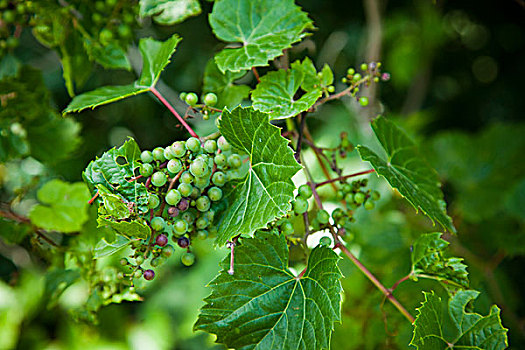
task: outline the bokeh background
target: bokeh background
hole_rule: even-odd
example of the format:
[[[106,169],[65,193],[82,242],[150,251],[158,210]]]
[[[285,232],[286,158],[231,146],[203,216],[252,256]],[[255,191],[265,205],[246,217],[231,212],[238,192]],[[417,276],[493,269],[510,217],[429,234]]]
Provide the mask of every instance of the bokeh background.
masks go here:
[[[440,175],[450,214],[458,230],[458,236],[447,236],[452,254],[465,258],[473,288],[482,292],[476,303],[476,310],[485,315],[493,302],[500,306],[512,349],[525,348],[524,268],[525,264],[525,102],[523,84],[525,65],[525,3],[521,0],[482,1],[380,0],[349,1],[327,0],[297,0],[298,4],[311,16],[317,28],[309,37],[290,51],[291,60],[309,55],[319,69],[325,63],[331,65],[338,82],[349,67],[371,60],[380,60],[392,80],[366,92],[374,100],[370,107],[361,108],[349,98],[325,106],[311,117],[310,124],[320,145],[333,146],[341,130],[347,130],[354,144],[374,142],[368,121],[379,113],[395,120],[420,143],[424,154]],[[215,249],[209,241],[196,246],[197,263],[191,268],[182,267],[177,256],[159,270],[158,278],[142,290],[145,301],[106,306],[99,312],[97,325],[75,322],[69,311],[85,301],[83,285],[69,287],[54,307],[47,307],[42,275],[46,259],[22,258],[32,254],[30,244],[16,245],[18,259],[13,254],[13,247],[3,242],[0,236],[0,337],[14,339],[18,349],[221,349],[208,334],[191,332],[202,300],[209,293],[205,286],[218,272],[218,262],[228,253],[223,249]],[[80,181],[82,170],[91,159],[131,136],[145,149],[168,144],[185,135],[168,112],[150,96],[143,95],[73,116],[82,126],[82,143],[73,156],[46,169],[46,174],[70,181]],[[388,287],[407,273],[410,266],[410,245],[419,234],[438,230],[373,176],[370,183],[383,193],[378,209],[360,216],[350,243],[365,265]],[[345,293],[342,324],[336,326],[332,339],[333,349],[406,349],[411,336],[411,328],[365,277],[346,260],[341,260]],[[163,76],[160,89],[181,112],[186,108],[177,96],[180,91],[201,91],[205,64],[225,45],[213,36],[206,18],[213,4],[202,1],[203,13],[176,26],[162,27],[146,21],[136,35],[163,39],[175,32],[184,38]],[[25,63],[42,70],[58,111],[71,101],[64,87],[60,63],[55,53],[40,45],[26,29],[16,55]],[[396,295],[414,314],[423,297],[421,291],[433,289],[445,296],[438,283],[406,281],[397,288]],[[106,84],[124,84],[134,80],[135,72],[107,71],[98,67],[81,90],[87,91]],[[4,195],[23,185],[25,165],[3,164],[2,189]],[[368,168],[354,153],[348,171]],[[128,52],[136,67],[141,65],[137,48]],[[212,124],[195,121],[197,130],[210,130]],[[112,264],[117,260],[105,259],[101,264]],[[343,83],[336,83],[336,90],[343,89]],[[329,199],[332,194],[326,191],[322,195]]]

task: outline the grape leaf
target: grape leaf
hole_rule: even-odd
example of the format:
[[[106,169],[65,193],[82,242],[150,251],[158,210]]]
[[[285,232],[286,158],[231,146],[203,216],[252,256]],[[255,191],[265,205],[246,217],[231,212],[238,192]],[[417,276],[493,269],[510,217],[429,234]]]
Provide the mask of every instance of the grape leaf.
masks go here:
[[[203,80],[203,93],[211,92],[215,93],[218,98],[217,107],[220,108],[226,107],[231,108],[237,107],[243,100],[248,97],[251,90],[249,86],[245,85],[238,85],[234,84],[234,81],[242,77],[246,74],[246,71],[242,71],[234,73],[229,71],[222,73],[218,68],[215,61],[212,59],[207,62]]]
[[[266,66],[269,61],[281,55],[283,50],[290,47],[294,43],[299,41],[307,34],[303,31],[314,28],[312,22],[308,17],[292,0],[248,0],[244,1],[232,0],[222,0],[216,2],[209,17],[209,21],[213,31],[220,40],[233,43],[239,43],[240,47],[226,48],[215,57],[218,67],[222,72],[247,70],[255,66]]]
[[[110,43],[104,46],[97,42],[84,38],[84,47],[91,60],[95,61],[107,69],[122,69],[131,70],[131,66],[129,61],[124,50],[120,47],[114,43]]]
[[[37,197],[42,204],[35,205],[30,211],[29,216],[32,223],[37,226],[47,230],[53,230],[68,233],[80,231],[84,223],[88,218],[87,209],[89,197],[89,192],[84,183],[74,183],[70,184],[57,179],[55,179],[46,183],[37,193]]]
[[[140,149],[134,140],[130,138],[118,149],[115,147],[106,152],[100,157],[89,163],[83,173],[83,178],[87,183],[91,193],[95,194],[97,185],[102,185],[113,193],[120,195],[123,200],[128,204],[134,203],[132,209],[136,208],[141,212],[147,211],[148,195],[146,187],[140,182],[129,180],[135,176],[135,171],[140,165],[137,161],[140,157]],[[101,199],[96,199],[99,203]]]
[[[288,268],[288,249],[284,235],[278,235],[268,232],[258,231],[254,238],[244,238],[235,250],[235,271],[233,275],[228,274],[229,257],[225,258],[221,264],[223,270],[210,284],[212,292],[205,300],[205,304],[194,327],[195,330],[201,330],[217,335],[217,342],[226,344],[229,348],[244,349],[296,349],[300,348],[317,349],[328,349],[335,320],[340,322],[341,298],[342,288],[340,282],[342,275],[337,265],[338,257],[331,249],[324,247],[317,247],[311,253],[308,260],[308,267],[302,278],[295,277]]]
[[[45,276],[45,298],[47,301],[47,307],[50,308],[54,307],[57,303],[59,298],[65,290],[80,278],[80,274],[78,270],[68,269],[55,268],[55,269],[48,271]]]
[[[433,222],[437,221],[445,228],[455,233],[456,231],[451,219],[446,212],[446,207],[436,171],[427,164],[419,153],[415,144],[404,132],[392,122],[381,116],[372,122],[372,127],[376,135],[387,154],[387,161],[378,156],[375,152],[364,146],[358,146],[358,150],[362,159],[371,163],[376,172],[387,180],[392,187],[398,190],[400,194],[404,197],[417,209],[421,209]]]
[[[291,65],[291,69],[286,70],[282,69],[277,71],[270,72],[261,78],[259,83],[252,94],[252,100],[254,108],[263,112],[269,113],[271,119],[281,119],[295,116],[300,113],[309,109],[322,95],[321,85],[321,81],[317,75],[316,69],[309,58],[305,58],[303,62],[296,61]],[[306,92],[299,98],[295,98],[300,88]]]
[[[420,236],[413,245],[411,254],[412,268],[411,274],[415,277],[430,278],[443,282],[447,287],[450,286],[462,288],[468,288],[469,283],[466,270],[467,266],[461,262],[464,260],[460,258],[445,258],[443,254],[449,243],[441,238],[441,233],[428,233]]]
[[[140,17],[152,16],[155,22],[162,25],[172,25],[183,22],[187,18],[201,14],[201,8],[198,0],[140,0]]]
[[[163,42],[156,41],[151,38],[145,38],[140,40],[139,46],[143,59],[143,65],[140,78],[132,84],[119,86],[107,86],[96,89],[77,96],[74,98],[62,113],[64,114],[74,112],[79,112],[88,108],[94,109],[96,107],[149,91],[157,82],[163,70],[170,61],[170,57],[174,52],[181,39],[175,34],[169,39]]]
[[[444,329],[444,318],[441,298],[434,294],[434,292],[428,293],[424,292],[425,299],[418,311],[418,315],[414,323],[413,337],[410,344],[414,346],[419,350],[429,350],[450,348],[467,349],[485,349],[498,350],[507,348],[507,330],[503,327],[500,317],[500,310],[495,304],[491,307],[489,315],[484,316],[474,313],[466,312],[467,304],[478,296],[479,292],[471,290],[457,292],[448,302],[448,311],[455,330]],[[448,334],[456,334],[453,338]]]
[[[231,111],[224,110],[219,120],[219,130],[234,149],[249,155],[249,169],[245,178],[239,181],[228,191],[224,192],[229,204],[220,219],[216,243],[222,245],[234,236],[241,234],[251,234],[260,228],[266,227],[267,223],[286,214],[291,208],[290,202],[293,198],[294,185],[290,178],[301,168],[294,158],[292,150],[288,146],[288,141],[280,135],[280,129],[270,124],[267,114],[257,111],[250,107],[238,107]]]
[[[142,219],[138,218],[130,221],[118,220],[112,217],[108,216],[101,210],[98,217],[97,222],[100,228],[106,226],[112,229],[120,235],[127,237],[131,239],[136,238],[144,239],[148,238],[151,234],[151,230],[148,224]],[[124,246],[117,245],[118,249]],[[98,252],[98,247],[96,249]],[[113,247],[113,244],[110,245]]]
[[[321,82],[323,86],[328,86],[332,84],[334,79],[333,73],[330,67],[326,64],[325,64],[321,72]]]
[[[17,75],[20,69],[21,65],[20,61],[13,55],[11,54],[5,54],[0,60],[0,80],[1,80],[7,77],[13,77]]]
[[[96,245],[94,251],[93,258],[96,259],[107,256],[111,255],[123,249],[132,242],[129,238],[121,235],[116,235],[115,240],[110,243],[104,238],[99,241]]]

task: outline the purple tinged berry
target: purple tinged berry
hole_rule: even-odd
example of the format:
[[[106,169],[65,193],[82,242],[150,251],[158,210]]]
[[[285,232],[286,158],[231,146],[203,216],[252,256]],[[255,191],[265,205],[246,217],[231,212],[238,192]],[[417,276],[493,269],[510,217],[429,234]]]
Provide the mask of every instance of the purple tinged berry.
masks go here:
[[[177,244],[182,248],[187,248],[189,246],[190,242],[189,238],[188,238],[184,236],[178,239]]]
[[[163,247],[168,243],[168,239],[166,235],[162,234],[161,234],[156,237],[156,241],[155,241],[158,246]]]
[[[390,73],[383,73],[381,76],[381,80],[387,82],[385,81],[389,81],[391,77]]]
[[[186,211],[189,207],[190,205],[189,201],[185,198],[182,198],[178,204],[177,206],[180,211],[182,212]]]
[[[169,207],[168,210],[168,215],[171,217],[177,217],[179,214],[179,209],[176,207]],[[180,205],[180,202],[179,203]]]
[[[149,269],[144,271],[143,276],[146,280],[150,281],[154,279],[155,275],[155,272],[153,270]]]

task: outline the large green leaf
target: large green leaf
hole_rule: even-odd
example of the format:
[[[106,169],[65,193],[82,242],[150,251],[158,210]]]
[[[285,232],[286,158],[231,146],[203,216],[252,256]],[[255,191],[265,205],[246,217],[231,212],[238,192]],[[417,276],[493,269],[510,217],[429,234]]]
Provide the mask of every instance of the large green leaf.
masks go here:
[[[229,264],[229,256],[222,261],[223,270],[210,284],[213,293],[205,299],[206,304],[202,309],[194,329],[209,332],[217,335],[217,342],[226,344],[229,348],[246,349],[329,349],[331,333],[335,321],[340,321],[341,296],[342,289],[339,281],[342,276],[337,265],[338,257],[331,249],[324,247],[317,247],[311,253],[308,260],[308,268],[302,277],[298,278],[288,269],[288,251],[285,236],[259,231],[254,238],[241,239],[241,243],[235,250],[235,272],[231,276],[227,271]]]
[[[291,208],[290,202],[293,198],[294,185],[290,178],[301,168],[294,158],[292,150],[288,146],[288,141],[280,135],[280,129],[270,124],[267,114],[257,111],[250,107],[237,107],[232,111],[224,110],[219,120],[219,129],[228,142],[238,151],[249,155],[249,168],[247,176],[238,182],[226,194],[229,204],[222,216],[219,225],[216,244],[224,244],[234,236],[241,234],[251,234],[260,228],[266,227],[267,223],[286,214]]]
[[[146,188],[144,184],[131,180],[135,175],[135,170],[141,165],[137,162],[140,157],[140,150],[134,139],[129,139],[119,148],[113,148],[106,152],[100,157],[89,163],[83,173],[83,178],[87,182],[91,192],[95,193],[98,185],[102,185],[113,193],[119,195],[131,209],[137,209],[141,212],[147,211],[148,195]]]
[[[89,191],[84,183],[76,183],[70,184],[57,179],[47,182],[37,193],[37,197],[41,203],[33,207],[29,214],[32,223],[37,226],[47,230],[53,230],[67,233],[80,231],[84,223],[88,218],[87,209],[89,197]]]
[[[414,323],[414,332],[410,345],[415,346],[417,350],[454,349],[479,349],[498,350],[507,348],[507,330],[503,327],[500,317],[500,309],[494,305],[490,308],[490,314],[485,316],[465,311],[468,304],[478,296],[479,292],[471,290],[460,291],[448,301],[448,312],[455,329],[447,329],[444,325],[443,304],[441,298],[433,293],[424,292],[425,300],[419,310],[418,315]]]
[[[143,65],[140,78],[132,84],[119,86],[107,86],[96,89],[77,96],[73,99],[63,112],[64,114],[72,112],[79,112],[88,108],[93,108],[139,94],[149,91],[157,82],[163,70],[170,61],[170,58],[181,39],[175,34],[170,38],[163,42],[156,41],[151,38],[145,38],[140,40],[139,46],[143,59]]]
[[[309,109],[322,96],[321,80],[317,75],[316,69],[309,58],[305,58],[303,62],[296,61],[291,65],[291,69],[286,70],[282,69],[277,71],[270,72],[261,78],[259,83],[252,94],[252,100],[254,108],[270,114],[270,119],[280,119],[292,117]],[[305,93],[297,99],[296,95],[301,88]]]
[[[138,218],[134,220],[129,221],[119,220],[107,215],[101,210],[98,217],[97,222],[99,225],[99,227],[109,227],[117,233],[130,239],[138,238],[143,239],[149,238],[151,234],[151,230],[148,224],[142,219]],[[98,256],[99,249],[98,244],[96,250]],[[124,246],[117,245],[117,250]],[[103,245],[105,247],[104,251],[106,252],[109,247],[106,247]],[[111,243],[110,246],[114,248],[114,243]]]
[[[227,48],[220,52],[215,58],[220,71],[237,71],[250,69],[255,66],[266,66],[269,61],[281,55],[283,50],[290,47],[294,43],[300,41],[306,34],[303,30],[313,28],[313,24],[305,12],[295,5],[293,0],[221,0],[215,2],[209,21],[216,36],[221,40],[232,43],[238,43],[240,47]]]
[[[107,69],[124,69],[131,70],[131,66],[129,61],[124,50],[119,46],[113,43],[104,46],[97,42],[84,38],[84,46],[87,53],[92,61],[95,61]]]
[[[97,259],[102,257],[109,256],[123,249],[132,242],[129,238],[121,235],[116,235],[115,240],[108,243],[106,239],[101,239],[96,245],[94,251],[93,258]]]
[[[198,0],[140,0],[140,17],[152,16],[155,22],[162,25],[171,25],[179,23],[192,16],[195,16],[201,13],[201,8]]]
[[[244,99],[248,97],[251,90],[249,86],[245,85],[238,85],[234,84],[234,81],[242,77],[246,74],[246,71],[234,72],[226,71],[228,72],[223,73],[219,70],[214,59],[212,59],[207,62],[203,80],[203,93],[211,92],[215,93],[218,98],[217,107],[221,108],[226,107],[231,109],[238,106]]]
[[[412,268],[411,275],[417,278],[419,277],[435,279],[444,283],[444,286],[456,288],[468,288],[469,284],[468,277],[467,266],[461,262],[464,260],[460,258],[445,258],[444,253],[445,249],[448,247],[449,243],[441,238],[441,233],[428,233],[420,236],[413,245],[411,254]]]
[[[389,183],[417,209],[421,209],[433,222],[437,221],[445,228],[452,232],[456,231],[451,219],[446,212],[446,207],[436,171],[428,165],[419,152],[415,143],[398,127],[392,122],[380,116],[372,122],[372,127],[376,135],[387,154],[387,160],[383,159],[370,149],[364,146],[357,146],[362,160],[370,162],[378,174],[383,176]]]

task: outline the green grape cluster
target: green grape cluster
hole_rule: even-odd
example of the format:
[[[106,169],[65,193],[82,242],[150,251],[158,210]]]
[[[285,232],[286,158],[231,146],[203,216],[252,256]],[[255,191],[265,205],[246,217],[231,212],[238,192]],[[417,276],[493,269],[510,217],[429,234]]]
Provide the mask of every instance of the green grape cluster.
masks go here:
[[[201,107],[203,114],[203,119],[208,120],[210,116],[210,112],[214,109],[212,108],[218,103],[218,98],[216,94],[211,92],[201,95],[201,105],[198,105],[198,101],[199,99],[196,93],[192,92],[181,92],[178,97],[192,108]]]
[[[340,80],[346,84],[350,85],[350,92],[353,97],[355,97],[359,104],[363,107],[369,106],[369,99],[365,96],[357,96],[362,86],[368,87],[372,82],[377,83],[380,81],[388,81],[390,77],[389,73],[381,73],[380,68],[382,64],[379,62],[372,62],[368,63],[362,63],[357,71],[353,66],[347,69],[347,75]]]
[[[84,27],[88,30],[93,38],[97,38],[100,43],[104,46],[116,41],[121,47],[125,48],[128,43],[133,39],[133,30],[136,23],[136,19],[139,9],[137,1],[101,0],[87,3],[82,0],[78,0],[71,3],[79,7],[80,13],[90,13],[91,15],[86,17],[83,22]]]
[[[211,139],[204,141],[191,137],[185,141],[176,141],[171,145],[143,151],[140,157],[140,177],[144,179],[149,195],[148,207],[151,209],[144,216],[153,231],[154,237],[152,244],[145,240],[133,242],[131,260],[123,259],[122,264],[133,268],[127,276],[133,278],[143,277],[148,280],[153,279],[155,273],[142,267],[147,256],[151,267],[157,267],[166,261],[174,252],[174,246],[168,243],[170,239],[186,251],[181,258],[182,264],[189,266],[194,263],[195,257],[191,251],[191,243],[195,240],[202,240],[216,236],[217,229],[214,225],[215,215],[223,198],[223,188],[230,179],[234,178],[242,165],[241,155],[233,152],[230,144],[221,136],[217,140]]]
[[[0,0],[0,57],[17,47],[20,43],[18,38],[21,27],[27,25],[32,11],[33,3],[32,1],[15,0]]]

